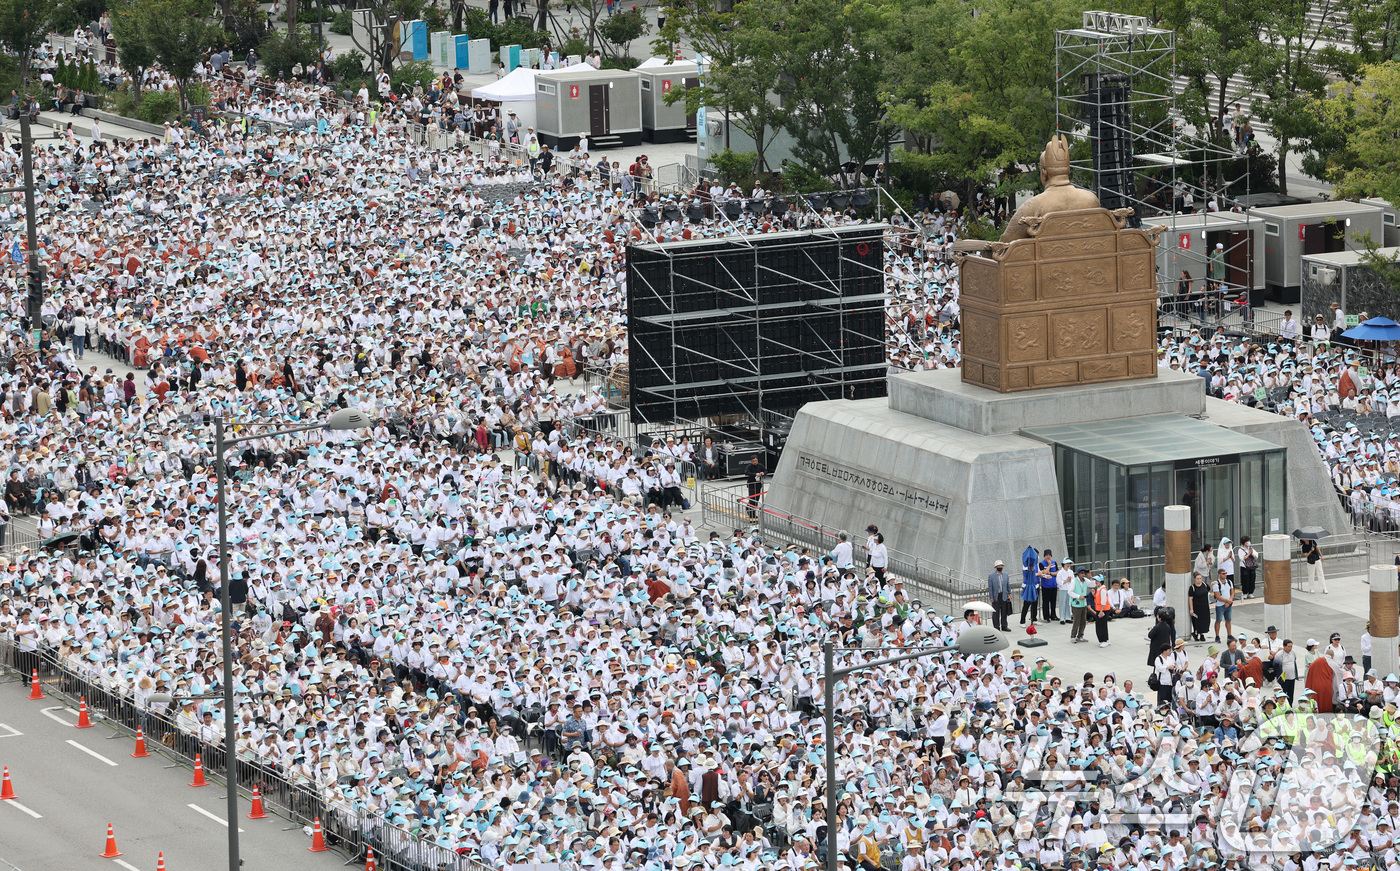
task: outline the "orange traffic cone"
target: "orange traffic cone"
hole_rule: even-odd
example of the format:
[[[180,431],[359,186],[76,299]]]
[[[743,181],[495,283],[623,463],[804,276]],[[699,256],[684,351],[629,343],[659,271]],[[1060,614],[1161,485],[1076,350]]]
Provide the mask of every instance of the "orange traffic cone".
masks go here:
[[[376,868],[374,856],[372,848],[368,848],[366,867],[366,871],[376,871]]]
[[[139,726],[136,737],[135,751],[130,755],[134,758],[144,758],[150,756],[146,749],[145,744],[143,729]]]
[[[251,808],[251,812],[247,815],[249,819],[263,819],[268,816],[264,811],[259,787],[254,785]]]
[[[13,788],[7,765],[3,770],[3,780],[0,784],[0,800],[9,800],[17,798]]]
[[[324,841],[322,826],[317,816],[314,821],[312,838],[313,838],[312,846],[308,849],[312,852],[325,852],[329,850]]]
[[[193,782],[188,785],[192,787],[203,787],[207,785],[204,775],[201,758],[201,755],[197,753],[195,761]]]
[[[156,871],[165,871],[166,867],[163,857],[163,852],[158,852],[158,862]]]
[[[28,698],[31,700],[38,700],[44,698],[37,670],[37,667],[33,671],[31,683],[31,692]]]
[[[102,858],[114,858],[123,855],[116,847],[114,833],[113,825],[109,823],[106,842],[106,848],[104,852],[100,854]]]
[[[85,700],[85,696],[80,697],[79,719],[75,727],[81,729],[92,728],[93,726],[89,718],[89,715]]]

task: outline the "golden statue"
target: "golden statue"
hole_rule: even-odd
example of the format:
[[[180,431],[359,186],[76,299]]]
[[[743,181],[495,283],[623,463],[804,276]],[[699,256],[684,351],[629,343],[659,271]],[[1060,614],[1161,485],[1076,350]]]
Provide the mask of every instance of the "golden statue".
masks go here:
[[[1030,237],[1028,226],[1031,219],[1040,218],[1050,213],[1099,208],[1100,202],[1097,196],[1090,191],[1074,186],[1070,180],[1070,165],[1069,144],[1063,134],[1056,134],[1047,144],[1040,156],[1039,169],[1043,191],[1027,200],[1014,214],[1000,239],[1002,243]]]
[[[962,240],[953,246],[959,267],[962,340],[962,380],[1003,393],[1156,377],[1156,319],[1155,246],[1164,226],[1146,230],[1126,228],[1131,209],[1105,210],[1092,192],[1071,185],[1068,141],[1060,134],[1047,143],[1039,163],[1044,191],[1027,201],[1015,214],[1000,241]]]

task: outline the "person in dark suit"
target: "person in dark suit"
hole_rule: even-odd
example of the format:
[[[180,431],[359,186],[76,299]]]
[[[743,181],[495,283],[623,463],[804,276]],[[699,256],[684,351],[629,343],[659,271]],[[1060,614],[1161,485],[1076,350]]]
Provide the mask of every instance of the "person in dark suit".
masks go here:
[[[755,517],[757,505],[763,491],[763,482],[766,472],[758,456],[756,455],[751,458],[749,465],[745,467],[745,477],[748,488],[749,517]]]
[[[1166,650],[1170,650],[1173,642],[1173,628],[1166,620],[1164,614],[1159,610],[1156,616],[1156,622],[1149,634],[1149,654],[1147,658],[1147,663],[1150,667],[1154,667],[1160,654]]]

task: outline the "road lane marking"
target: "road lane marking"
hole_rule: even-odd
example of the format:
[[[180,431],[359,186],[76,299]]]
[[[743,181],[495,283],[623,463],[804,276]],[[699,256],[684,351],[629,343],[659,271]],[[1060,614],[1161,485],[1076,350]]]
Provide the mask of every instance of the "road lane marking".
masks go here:
[[[23,736],[23,733],[4,723],[0,723],[0,730],[4,730],[4,733],[0,733],[0,738],[15,737]]]
[[[137,867],[119,858],[112,859],[115,864],[120,866],[128,871],[141,871]]]
[[[0,803],[0,805],[11,806],[17,809],[35,819],[43,819],[42,815],[13,799],[10,799]]]
[[[218,823],[226,827],[228,826],[227,821],[195,804],[191,803],[186,805],[193,810]],[[240,828],[238,831],[241,832],[245,831]]]
[[[70,722],[53,713],[56,711],[66,711],[72,713],[69,709],[63,706],[55,706],[47,708],[41,710],[43,714],[66,728],[70,728],[74,726],[76,721]]]
[[[117,763],[73,740],[69,739],[66,743],[86,753],[96,759],[112,767],[118,767]]]

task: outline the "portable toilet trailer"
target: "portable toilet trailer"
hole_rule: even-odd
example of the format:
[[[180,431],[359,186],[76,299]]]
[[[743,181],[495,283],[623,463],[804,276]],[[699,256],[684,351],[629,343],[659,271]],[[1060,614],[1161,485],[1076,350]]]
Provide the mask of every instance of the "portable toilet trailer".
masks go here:
[[[641,76],[633,71],[590,68],[541,72],[535,79],[537,134],[540,141],[557,149],[573,147],[584,133],[590,138],[590,150],[637,144],[642,138],[641,103]]]
[[[1287,305],[1301,303],[1302,257],[1358,249],[1362,246],[1356,238],[1366,232],[1379,243],[1383,238],[1383,208],[1371,203],[1340,200],[1251,208],[1249,214],[1263,219],[1265,243],[1264,270],[1268,296],[1273,301]]]
[[[1387,247],[1400,247],[1400,227],[1397,223],[1397,209],[1388,201],[1381,198],[1363,198],[1359,202],[1375,205],[1382,209],[1383,239],[1372,240]]]
[[[665,98],[674,90],[699,85],[699,70],[697,64],[690,61],[675,61],[662,65],[644,65],[635,70],[640,76],[643,138],[654,143],[661,143],[688,140],[695,141],[697,115],[688,111],[685,102],[679,100],[668,105]]]
[[[1180,289],[1195,295],[1204,292],[1215,252],[1219,251],[1219,262],[1232,299],[1247,291],[1252,305],[1263,305],[1265,288],[1264,261],[1264,219],[1248,212],[1200,212],[1196,213],[1154,216],[1150,222],[1167,227],[1156,247],[1157,279],[1163,312],[1176,313],[1184,302],[1176,298]],[[1183,287],[1180,280],[1189,276],[1189,284]]]

